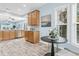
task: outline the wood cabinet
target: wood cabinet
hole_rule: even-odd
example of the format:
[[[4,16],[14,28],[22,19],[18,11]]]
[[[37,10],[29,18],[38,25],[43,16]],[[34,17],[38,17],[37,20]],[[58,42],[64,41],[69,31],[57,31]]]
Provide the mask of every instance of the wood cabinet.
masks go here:
[[[39,32],[38,31],[34,32],[30,31],[26,31],[25,34],[25,39],[30,42],[35,44],[36,43],[40,42],[39,41]]]
[[[26,41],[27,40],[29,39],[29,31],[25,31],[25,37],[24,35]]]
[[[16,38],[16,32],[14,31],[10,31],[9,36],[10,34],[10,39],[12,39]]]
[[[40,15],[38,14],[40,14],[39,10],[35,10],[29,13],[28,14],[28,24],[32,26],[39,26],[40,21],[39,17],[40,19]]]
[[[11,32],[7,31],[3,31],[3,36],[2,40],[9,40],[10,38],[8,37],[10,37],[9,33]]]
[[[29,31],[28,34],[29,32],[27,41],[32,42],[32,44],[34,40],[33,37],[33,32]]]
[[[39,43],[39,37],[40,39],[39,35],[40,37],[39,32],[34,32],[33,35],[34,42],[33,40],[34,43]]]
[[[2,41],[14,39],[16,38],[16,31],[0,31],[0,41]]]
[[[31,20],[31,13],[29,13],[28,16],[28,23],[30,26],[32,21]]]
[[[2,39],[3,35],[3,31],[0,31],[0,42]]]

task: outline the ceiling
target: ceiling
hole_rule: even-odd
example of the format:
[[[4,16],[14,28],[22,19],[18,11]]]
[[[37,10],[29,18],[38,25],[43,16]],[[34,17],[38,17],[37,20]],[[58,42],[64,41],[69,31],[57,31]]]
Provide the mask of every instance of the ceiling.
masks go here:
[[[27,13],[35,9],[38,9],[45,5],[45,3],[0,3],[0,22],[12,21],[15,22],[20,21],[28,18],[25,17],[27,17]]]
[[[0,3],[0,14],[3,13],[7,13],[18,16],[24,16],[29,12],[32,10],[37,9],[38,9],[44,5],[46,4],[44,3]]]

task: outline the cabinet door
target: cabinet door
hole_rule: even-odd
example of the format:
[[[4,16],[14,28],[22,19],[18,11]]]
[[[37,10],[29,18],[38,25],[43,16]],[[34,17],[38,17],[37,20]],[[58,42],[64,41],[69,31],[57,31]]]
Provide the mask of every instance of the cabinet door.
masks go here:
[[[32,25],[34,26],[38,26],[39,24],[39,11],[34,11],[32,14]]]
[[[16,32],[14,31],[10,31],[10,36],[9,34],[10,39],[12,39],[16,38]]]
[[[25,40],[27,40],[28,42],[29,38],[29,32],[27,31],[24,32],[25,34],[24,38],[25,36]]]
[[[36,25],[39,26],[40,22],[40,14],[38,10],[36,13],[37,18],[36,16],[37,22],[36,20]]]
[[[31,25],[31,21],[32,17],[31,19],[31,13],[29,13],[28,16],[28,24]]]
[[[34,42],[33,36],[33,32],[29,31],[29,36],[28,41],[32,43]]]
[[[3,40],[9,40],[9,31],[3,31]]]
[[[33,12],[32,15],[32,25],[36,25],[37,21],[36,16],[36,12]]]
[[[39,41],[39,32],[34,32],[34,43],[38,43]]]
[[[4,32],[0,31],[0,42],[2,40],[2,36],[3,34],[2,33]]]

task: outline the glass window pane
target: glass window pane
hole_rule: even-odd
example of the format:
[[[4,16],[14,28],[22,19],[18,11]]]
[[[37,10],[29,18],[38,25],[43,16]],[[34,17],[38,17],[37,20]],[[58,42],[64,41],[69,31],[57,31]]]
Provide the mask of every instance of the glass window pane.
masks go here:
[[[79,20],[79,4],[77,4],[77,24],[76,22],[77,30],[77,43],[79,43],[79,22],[78,24]]]
[[[60,36],[66,38],[67,36],[67,25],[60,25],[59,31],[60,29],[59,33],[60,31]]]
[[[77,43],[79,43],[79,24],[77,24]]]
[[[79,22],[79,4],[77,4],[77,22]]]

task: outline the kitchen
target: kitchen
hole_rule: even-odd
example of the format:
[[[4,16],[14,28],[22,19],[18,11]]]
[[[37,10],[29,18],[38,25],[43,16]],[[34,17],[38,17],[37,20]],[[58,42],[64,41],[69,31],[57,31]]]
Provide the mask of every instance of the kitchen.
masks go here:
[[[38,10],[34,10],[34,11],[28,13],[28,22],[26,20],[19,20],[19,21],[15,21],[15,19],[11,17],[10,17],[10,15],[5,16],[1,15],[2,20],[0,24],[0,28],[1,30],[0,30],[0,41],[4,41],[4,40],[12,40],[12,39],[16,39],[17,38],[19,39],[19,38],[25,38],[28,41],[33,43],[38,43],[39,42],[39,16],[41,16],[39,15],[39,11]],[[34,14],[33,16],[30,16],[30,14]],[[4,17],[5,17],[4,21],[3,20]],[[7,19],[6,21],[5,19]],[[33,19],[35,19],[33,20]],[[30,18],[31,18],[31,19]],[[35,20],[35,21],[34,21]],[[33,40],[34,39],[34,40]]]
[[[55,39],[54,35],[50,35],[50,33],[52,33],[52,31],[53,29],[55,30],[56,29],[55,33],[57,37],[56,38],[59,40],[58,43],[55,44],[55,50],[56,50],[57,47],[58,47],[58,50],[57,50],[60,57],[60,55],[76,55],[73,53],[63,48],[67,48],[68,49],[70,48],[70,50],[72,50],[72,51],[74,50],[78,52],[77,50],[75,50],[75,49],[77,49],[77,48],[73,47],[72,42],[69,41],[71,40],[71,36],[76,34],[71,34],[74,31],[70,32],[71,31],[71,29],[74,29],[74,28],[71,28],[71,25],[72,25],[70,20],[72,19],[69,17],[69,18],[67,16],[70,16],[71,15],[69,11],[70,11],[70,7],[72,7],[72,5],[75,5],[75,4],[66,4],[66,3],[64,3],[62,4],[62,3],[61,4],[55,3],[54,5],[53,3],[38,3],[38,4],[37,3],[2,3],[2,4],[0,4],[0,55],[4,55],[6,56],[9,55],[9,56],[14,56],[15,55],[16,56],[22,55],[22,56],[25,55],[25,56],[28,56],[29,55],[29,56],[32,56],[33,55],[33,56],[44,56],[46,53],[51,52],[52,53],[52,51],[54,51],[55,52],[55,54],[53,53],[53,55],[51,54],[51,56],[53,56],[58,53],[56,51],[54,51],[54,48],[52,48],[53,46],[51,46],[51,44],[46,41],[46,39],[49,41],[51,39],[52,36]],[[61,43],[61,44],[58,45],[58,46],[56,46],[58,43]],[[44,37],[45,41],[42,39]],[[50,50],[51,48],[53,49],[53,50]],[[56,7],[57,9],[55,10]],[[58,11],[59,13],[57,14]],[[62,7],[63,5],[64,7]],[[61,12],[59,12],[60,10]],[[55,28],[56,26],[57,28]],[[71,34],[70,36],[69,34]],[[45,38],[46,36],[47,38]],[[62,37],[61,39],[60,37]],[[64,39],[62,39],[64,37]],[[72,38],[72,39],[74,39],[74,38]],[[63,42],[62,44],[61,42]],[[72,50],[72,48],[74,49]],[[64,52],[65,54],[63,54]],[[59,15],[61,15],[59,16]],[[73,36],[73,37],[75,37]],[[58,8],[57,8],[58,7]],[[68,13],[69,12],[69,13]],[[68,13],[68,14],[67,13]],[[59,15],[58,15],[59,14]],[[58,17],[58,18],[57,18]],[[74,19],[74,18],[73,18]],[[59,26],[59,27],[58,27]],[[55,29],[54,29],[55,28]],[[73,41],[73,40],[72,40]],[[45,41],[46,41],[46,42]],[[52,41],[53,42],[53,41]],[[75,49],[74,48],[75,48]],[[62,54],[61,53],[62,53]],[[67,54],[66,54],[67,53]]]

